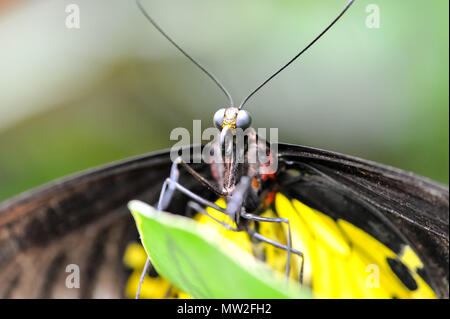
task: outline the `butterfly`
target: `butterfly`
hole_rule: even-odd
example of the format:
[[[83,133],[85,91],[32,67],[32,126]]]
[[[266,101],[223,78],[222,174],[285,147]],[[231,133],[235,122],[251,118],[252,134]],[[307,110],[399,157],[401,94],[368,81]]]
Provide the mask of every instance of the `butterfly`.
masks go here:
[[[333,298],[448,298],[448,199],[448,187],[424,178],[392,167],[349,156],[308,147],[276,143],[278,168],[258,173],[252,171],[265,165],[236,164],[233,159],[229,165],[221,163],[173,163],[170,150],[144,155],[104,166],[62,179],[22,194],[0,204],[0,296],[4,298],[25,297],[77,297],[86,298],[131,296],[125,288],[143,267],[133,256],[129,243],[138,240],[136,227],[126,207],[130,200],[137,199],[150,203],[155,203],[174,214],[184,215],[193,198],[208,203],[207,207],[193,206],[194,210],[203,212],[192,216],[200,222],[213,223],[222,220],[225,204],[237,225],[239,216],[252,222],[252,227],[243,232],[230,231],[220,225],[224,236],[259,234],[258,239],[275,237],[283,249],[266,243],[259,256],[309,287],[318,297]],[[250,116],[242,107],[252,95],[302,54],[340,18],[353,2],[352,0],[331,24],[302,51],[265,81],[236,108],[230,100],[230,107],[218,111],[213,120],[221,130],[222,139],[214,145],[226,153],[226,135],[237,127],[244,128],[250,126]],[[207,74],[230,97],[218,80],[182,49],[154,22],[138,1],[139,6],[149,21],[172,43]],[[368,267],[378,266],[381,289],[370,289],[365,281]],[[68,264],[79,267],[80,284],[78,289],[67,288]],[[201,194],[200,199],[175,190],[174,184],[180,185],[191,194]],[[280,223],[265,222],[261,219],[289,220],[289,229]],[[160,286],[168,285],[155,274],[150,274]],[[242,246],[251,239],[235,238]],[[186,147],[189,154],[194,154],[195,146]],[[247,141],[245,155],[252,144]],[[179,290],[177,296],[186,296]],[[234,205],[240,209],[229,210]],[[140,253],[135,249],[135,257]]]

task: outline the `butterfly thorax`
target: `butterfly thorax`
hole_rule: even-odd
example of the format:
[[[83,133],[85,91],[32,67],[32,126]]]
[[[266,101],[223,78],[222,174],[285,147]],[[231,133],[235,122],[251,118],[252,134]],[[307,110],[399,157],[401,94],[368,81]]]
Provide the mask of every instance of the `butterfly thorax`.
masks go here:
[[[248,112],[231,107],[226,109],[222,109],[217,112],[215,116],[215,122],[220,131],[218,136],[213,143],[213,147],[215,155],[211,166],[212,174],[222,191],[226,197],[232,197],[243,177],[248,179],[250,183],[245,195],[246,199],[244,205],[250,210],[254,210],[259,205],[260,199],[260,193],[263,186],[268,177],[263,168],[268,165],[261,160],[260,154],[271,156],[268,145],[264,139],[258,137],[254,129],[249,127],[251,119]]]

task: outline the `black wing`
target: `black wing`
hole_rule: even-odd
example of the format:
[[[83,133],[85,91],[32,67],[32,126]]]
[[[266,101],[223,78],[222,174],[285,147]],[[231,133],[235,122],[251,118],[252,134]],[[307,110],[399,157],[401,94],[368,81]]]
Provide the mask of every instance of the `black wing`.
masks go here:
[[[129,274],[122,261],[125,246],[131,241],[138,239],[134,224],[126,207],[128,201],[135,198],[152,203],[156,202],[163,181],[169,174],[171,162],[168,151],[138,157],[111,164],[57,181],[18,196],[0,204],[0,297],[95,297],[123,297],[127,278]],[[415,244],[418,251],[428,260],[432,260],[438,272],[445,272],[448,280],[448,189],[426,179],[389,167],[343,155],[299,146],[279,144],[280,156],[289,161],[297,161],[311,166],[353,191],[362,198],[382,209],[385,215]],[[69,289],[64,285],[67,275],[65,271],[68,264],[76,264],[80,267],[81,283],[79,289]],[[201,190],[202,186],[189,176],[182,173],[180,181],[192,190]],[[183,213],[186,199],[178,198],[170,211]],[[204,175],[210,175],[207,165],[198,165],[194,168]]]
[[[168,150],[133,158],[107,165],[56,181],[17,196],[0,204],[0,298],[119,298],[124,296],[126,282],[130,273],[123,263],[124,250],[130,241],[138,241],[138,235],[131,215],[126,207],[128,200],[139,199],[151,203],[156,203],[163,182],[169,175],[171,163]],[[80,270],[80,288],[67,288],[65,282],[68,274],[65,267],[70,264],[77,264]],[[192,179],[186,178],[183,182],[187,187],[192,183]],[[184,203],[179,201],[180,211]]]
[[[440,295],[448,297],[449,235],[449,191],[447,187],[420,176],[402,170],[357,158],[332,152],[302,146],[283,144],[278,144],[279,158],[288,163],[296,163],[307,166],[323,175],[333,183],[351,192],[360,199],[377,207],[380,211],[413,245],[431,271],[433,281],[439,284]]]

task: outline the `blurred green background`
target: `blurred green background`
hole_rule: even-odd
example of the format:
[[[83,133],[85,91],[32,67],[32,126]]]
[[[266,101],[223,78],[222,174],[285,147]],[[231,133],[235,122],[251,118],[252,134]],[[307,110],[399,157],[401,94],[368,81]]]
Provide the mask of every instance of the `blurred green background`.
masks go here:
[[[170,131],[176,127],[192,128],[192,119],[203,119],[203,127],[210,126],[215,109],[225,106],[226,100],[214,85],[162,37],[143,17],[132,0],[34,0],[10,1],[0,0],[0,200],[59,177],[91,167],[134,155],[169,147],[175,142],[169,140]],[[331,31],[293,65],[275,79],[247,104],[247,109],[253,114],[253,127],[278,127],[281,141],[318,147],[353,155],[403,168],[448,184],[449,178],[449,147],[448,0],[398,0],[394,1],[358,0]],[[346,0],[282,0],[213,1],[201,0],[146,0],[145,4],[158,22],[189,52],[210,68],[225,84],[238,102],[266,77],[318,34],[345,5]],[[65,6],[70,3],[79,4],[81,29],[67,29]],[[371,29],[366,26],[366,5],[374,3],[380,7],[380,29]]]

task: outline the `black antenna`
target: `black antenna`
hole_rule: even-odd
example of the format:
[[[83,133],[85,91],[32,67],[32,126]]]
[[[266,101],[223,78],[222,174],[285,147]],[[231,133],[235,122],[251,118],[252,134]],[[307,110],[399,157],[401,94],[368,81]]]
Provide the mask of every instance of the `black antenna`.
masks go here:
[[[230,94],[217,78],[198,62],[178,45],[169,35],[165,33],[162,29],[153,19],[149,14],[144,8],[140,0],[136,0],[137,5],[143,14],[154,27],[171,43],[183,54],[192,62],[199,68],[212,80],[216,83],[216,84],[223,92],[227,97],[229,101],[230,106],[233,107],[234,103],[232,98]]]
[[[238,109],[242,109],[242,108],[247,101],[258,91],[266,84],[272,79],[286,68],[292,63],[306,51],[321,37],[337,22],[352,4],[355,0],[350,0],[345,7],[340,13],[322,32],[310,43],[302,50],[288,62],[268,78],[254,90],[243,100]]]

